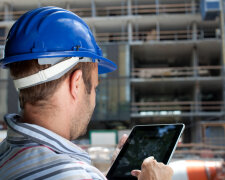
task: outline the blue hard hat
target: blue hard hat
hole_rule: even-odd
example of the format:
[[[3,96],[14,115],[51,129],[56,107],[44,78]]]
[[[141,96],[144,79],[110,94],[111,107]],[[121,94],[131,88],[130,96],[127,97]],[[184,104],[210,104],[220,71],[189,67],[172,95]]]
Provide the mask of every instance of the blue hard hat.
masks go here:
[[[6,42],[5,51],[5,57],[0,60],[1,65],[6,68],[8,64],[15,62],[34,59],[44,58],[63,57],[87,57],[91,58],[94,63],[97,58],[98,62],[99,74],[107,73],[116,70],[117,67],[115,63],[107,59],[102,56],[102,52],[95,40],[94,37],[86,23],[77,15],[67,10],[61,8],[55,7],[42,7],[30,11],[21,16],[12,27],[9,32]]]

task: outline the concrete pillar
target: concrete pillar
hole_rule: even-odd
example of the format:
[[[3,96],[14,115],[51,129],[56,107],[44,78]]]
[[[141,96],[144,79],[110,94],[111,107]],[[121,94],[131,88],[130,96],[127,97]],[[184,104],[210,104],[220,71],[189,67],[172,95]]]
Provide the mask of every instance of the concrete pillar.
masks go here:
[[[9,3],[5,3],[3,4],[4,8],[4,21],[7,21],[12,20],[12,15],[11,11],[12,9],[10,4]]]
[[[197,49],[195,46],[192,52],[192,60],[193,74],[196,79],[198,75],[198,62]]]
[[[126,3],[127,2],[123,1],[121,3],[121,13],[120,11],[121,15],[121,16],[128,15],[126,13],[127,5],[126,7]]]
[[[129,45],[125,45],[126,59],[125,58],[126,64],[126,77],[130,77],[130,73],[131,69],[130,70],[131,66],[130,64],[131,60],[131,56],[130,47]]]
[[[197,81],[195,85],[194,94],[195,109],[195,113],[198,114],[199,112],[200,110],[201,112],[201,104],[200,106],[201,98],[201,92],[199,82]]]
[[[128,23],[128,43],[130,44],[133,40],[133,35],[132,24],[130,20]]]
[[[195,0],[192,0],[191,3],[192,7],[191,5],[192,13],[193,14],[197,13],[196,12]]]
[[[92,17],[96,17],[96,7],[95,0],[91,0],[92,9],[91,7],[92,11]]]
[[[194,143],[200,143],[202,138],[201,124],[201,120],[197,118],[194,118],[194,121],[192,121],[191,126],[192,126],[191,131],[191,142]]]
[[[160,41],[160,26],[158,21],[156,24],[156,29],[157,37],[157,41]]]
[[[138,23],[134,23],[135,32],[135,36],[139,36],[139,27]],[[136,38],[137,41],[139,38]]]
[[[134,13],[136,16],[138,13],[138,7],[137,9],[138,5],[138,0],[135,0],[134,3],[135,4]]]
[[[126,31],[127,29],[127,28],[126,24],[123,23],[121,26],[121,31],[123,35]]]
[[[159,0],[155,0],[156,10],[156,15],[160,14],[159,13]]]
[[[132,15],[132,4],[131,0],[127,0],[127,15],[130,16]]]
[[[69,10],[70,10],[70,3],[67,2],[66,5],[66,9]]]
[[[197,23],[195,20],[192,25],[192,40],[197,40]]]
[[[194,100],[195,104],[194,109],[196,114],[200,112],[199,111],[201,110],[201,108],[200,104],[199,104],[201,100],[201,96],[200,87],[198,80],[197,81],[198,75],[198,67],[199,61],[198,63],[197,49],[198,48],[194,47],[192,53],[192,61],[193,73],[194,77],[196,80],[195,86],[194,89]]]
[[[38,8],[42,7],[42,3],[39,1],[38,0],[37,6]]]
[[[192,39],[191,29],[190,24],[187,26],[187,37],[188,41],[190,39]]]
[[[130,52],[130,45],[126,44],[128,45],[125,45],[125,49],[126,53],[125,52],[126,56],[125,58],[126,64],[125,62],[126,68],[126,75],[125,73],[126,79],[126,101],[128,102],[132,102],[130,101],[131,95],[130,90],[131,92],[130,85],[131,87],[130,82],[130,78],[129,80],[131,70],[130,63],[131,59]]]
[[[135,90],[134,86],[131,86],[131,102],[136,102],[135,97]]]

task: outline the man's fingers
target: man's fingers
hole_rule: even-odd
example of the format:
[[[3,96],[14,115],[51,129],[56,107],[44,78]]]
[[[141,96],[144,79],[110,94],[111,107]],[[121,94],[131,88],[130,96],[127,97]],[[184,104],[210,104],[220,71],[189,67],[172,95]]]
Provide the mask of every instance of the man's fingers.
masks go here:
[[[156,161],[153,156],[151,156],[145,159],[144,160],[142,164],[142,166],[145,166],[154,161]]]
[[[151,157],[146,158],[143,162],[141,166],[141,170],[145,169],[149,169],[147,168],[151,167],[155,166],[156,162],[157,163],[155,159],[153,159],[155,158],[151,156]]]
[[[154,158],[155,157],[147,157],[143,162],[141,167],[141,171],[139,170],[135,170],[131,171],[131,175],[136,177],[140,180],[153,179],[167,180],[171,180],[172,178],[173,172],[171,167],[162,163],[158,163]]]
[[[141,171],[139,170],[132,170],[131,173],[132,176],[138,177],[140,175]]]
[[[151,156],[147,158],[143,161],[142,168],[143,169],[147,168],[149,166],[153,167],[151,168],[156,168],[156,167],[160,169],[164,169],[169,173],[167,174],[172,176],[173,175],[173,171],[171,167],[162,163],[158,163],[154,158],[155,157]]]
[[[154,160],[154,157],[152,156],[149,157],[144,160],[145,161]]]
[[[119,149],[121,149],[126,141],[128,137],[128,135],[127,134],[123,134],[123,135],[120,140],[117,147]]]

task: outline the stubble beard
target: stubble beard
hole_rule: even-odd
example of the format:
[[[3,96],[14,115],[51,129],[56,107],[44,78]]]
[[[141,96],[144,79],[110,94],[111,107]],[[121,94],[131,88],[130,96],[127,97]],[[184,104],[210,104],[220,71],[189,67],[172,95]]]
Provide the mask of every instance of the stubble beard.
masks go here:
[[[83,111],[83,113],[85,113],[87,115],[85,119],[78,120],[77,117],[73,118],[73,122],[71,128],[70,140],[74,140],[81,136],[85,135],[87,131],[87,128],[93,114],[94,110],[95,107],[91,107],[90,100],[90,98],[87,94],[87,98],[85,100],[86,104],[85,105],[86,112]]]
[[[92,117],[94,110],[94,108],[90,107],[90,103],[88,106],[89,106],[88,109],[89,111],[87,113],[87,118],[84,123],[85,123],[83,126],[83,128],[80,135],[85,135],[86,134],[88,125]]]

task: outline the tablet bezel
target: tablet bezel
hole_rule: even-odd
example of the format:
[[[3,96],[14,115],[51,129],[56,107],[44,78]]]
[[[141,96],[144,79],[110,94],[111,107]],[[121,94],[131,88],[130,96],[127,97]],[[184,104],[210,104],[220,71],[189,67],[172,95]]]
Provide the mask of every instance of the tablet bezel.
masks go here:
[[[185,125],[181,123],[177,123],[179,124],[163,124],[145,125],[138,125],[133,127],[130,134],[125,143],[123,147],[118,155],[116,159],[109,170],[106,177],[109,178],[113,174],[115,169],[119,162],[122,157],[121,157],[125,152],[123,151],[127,151],[127,147],[133,136],[138,130],[143,130],[148,131],[159,126],[169,126],[173,125],[176,126],[177,130],[173,140],[171,143],[170,147],[172,146],[173,148],[168,148],[170,149],[170,153],[168,153],[167,157],[166,155],[166,159],[168,159],[166,163],[165,162],[163,163],[168,164],[171,158],[172,157],[177,145],[181,135],[184,129]]]

